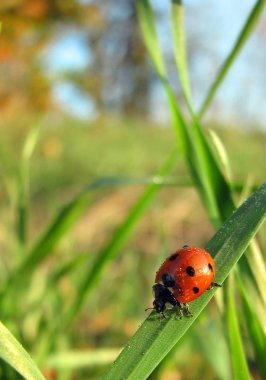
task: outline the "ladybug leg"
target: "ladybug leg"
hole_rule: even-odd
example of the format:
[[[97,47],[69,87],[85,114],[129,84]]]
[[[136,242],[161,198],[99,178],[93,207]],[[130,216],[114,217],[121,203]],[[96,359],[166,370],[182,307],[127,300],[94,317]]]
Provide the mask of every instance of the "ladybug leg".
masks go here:
[[[164,318],[162,319],[166,319],[170,317],[166,317],[163,311],[162,313],[161,311],[160,315]]]
[[[184,303],[183,306],[184,311],[187,317],[193,317],[193,315],[190,311],[189,305],[188,303]]]
[[[182,307],[183,306],[179,305],[177,307],[177,315],[180,320],[181,320],[183,316],[183,312]]]
[[[177,301],[176,300],[175,305],[177,313],[177,315],[178,319],[182,319],[183,315],[183,305]]]
[[[210,290],[214,288],[215,287],[222,287],[222,285],[215,282],[212,282],[208,289],[206,290]]]

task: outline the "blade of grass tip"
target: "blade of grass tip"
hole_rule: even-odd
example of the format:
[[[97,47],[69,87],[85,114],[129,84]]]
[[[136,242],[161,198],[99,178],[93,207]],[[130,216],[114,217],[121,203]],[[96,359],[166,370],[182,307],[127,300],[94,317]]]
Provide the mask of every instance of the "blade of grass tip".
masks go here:
[[[110,261],[115,259],[133,228],[142,215],[160,187],[163,179],[170,171],[173,167],[176,161],[177,155],[177,150],[174,150],[167,159],[162,168],[154,178],[154,182],[149,185],[130,210],[127,216],[122,223],[114,233],[111,239],[103,249],[98,253],[94,262],[88,269],[87,273],[83,276],[77,292],[77,295],[74,303],[71,307],[64,319],[66,325],[69,325],[77,314],[80,309],[83,305],[89,293],[101,275],[104,269]]]
[[[252,9],[235,43],[233,48],[228,56],[222,65],[218,73],[214,82],[211,86],[208,92],[198,113],[199,120],[203,116],[214,97],[220,85],[224,79],[227,73],[232,66],[234,62],[241,50],[247,40],[251,34],[255,26],[258,19],[262,13],[266,2],[265,0],[258,0]]]
[[[176,320],[175,311],[171,312],[171,317],[166,319],[161,320],[156,312],[152,312],[129,342],[104,378],[106,380],[117,380],[118,378],[137,379],[146,379],[154,369],[172,348],[180,339],[195,320],[213,296],[215,289],[206,292],[200,297],[191,303],[192,318],[184,318],[181,320]],[[206,246],[206,250],[212,253],[215,258],[216,268],[216,281],[222,283],[228,275],[247,247],[251,239],[256,233],[266,217],[266,182],[245,201],[218,231]]]
[[[262,379],[266,379],[266,364],[265,357],[266,337],[265,332],[258,318],[256,308],[256,304],[250,302],[251,297],[247,293],[247,291],[242,282],[241,277],[238,270],[237,273],[237,284],[240,291],[244,309],[244,315],[246,323],[246,327],[248,331],[253,345],[253,349],[255,353],[255,358],[256,364],[259,369]]]
[[[218,135],[214,130],[210,129],[208,129],[208,131],[214,146],[218,155],[219,159],[219,161],[223,170],[223,172],[228,184],[231,184],[233,176],[232,177],[232,172],[230,164],[226,150],[221,140]]]
[[[41,373],[35,364],[30,356],[15,338],[4,325],[0,321],[0,357],[12,367],[19,373],[27,380],[45,380],[44,376]]]
[[[185,42],[184,12],[184,8],[181,0],[172,0],[171,15],[172,34],[173,36],[174,55],[177,68],[183,93],[186,101],[191,113],[194,114],[191,102],[191,97],[189,80],[189,76],[187,66],[187,62]]]
[[[251,380],[251,379],[245,354],[243,344],[241,337],[236,309],[234,297],[234,282],[231,274],[226,284],[226,300],[227,320],[229,336],[230,351],[231,363],[232,361],[233,376],[235,380]]]

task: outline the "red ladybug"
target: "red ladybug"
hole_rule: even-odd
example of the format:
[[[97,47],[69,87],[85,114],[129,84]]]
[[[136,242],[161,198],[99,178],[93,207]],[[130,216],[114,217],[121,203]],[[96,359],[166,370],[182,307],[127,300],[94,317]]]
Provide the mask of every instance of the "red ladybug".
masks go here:
[[[165,260],[156,274],[155,283],[153,287],[155,298],[153,304],[155,310],[163,315],[165,309],[166,303],[170,303],[173,306],[177,306],[178,315],[182,319],[182,309],[184,309],[187,315],[191,316],[187,303],[197,298],[207,290],[212,288],[215,286],[221,286],[213,281],[215,274],[215,264],[210,254],[203,249],[192,246],[193,247],[184,246],[183,248],[177,251]]]

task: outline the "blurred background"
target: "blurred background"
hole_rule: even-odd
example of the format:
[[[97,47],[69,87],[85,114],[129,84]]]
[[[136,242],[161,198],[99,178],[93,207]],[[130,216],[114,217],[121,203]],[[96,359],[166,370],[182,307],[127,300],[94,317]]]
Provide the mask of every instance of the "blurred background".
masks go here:
[[[0,164],[1,176],[0,199],[0,236],[1,276],[4,280],[20,260],[21,251],[29,249],[61,208],[73,199],[86,185],[102,177],[119,176],[142,179],[155,175],[176,142],[171,127],[168,105],[160,82],[152,66],[140,33],[135,8],[136,0],[2,0],[0,6],[1,33],[0,38],[0,132]],[[73,324],[69,335],[54,345],[57,349],[104,350],[101,364],[92,361],[91,365],[65,372],[65,378],[82,379],[98,379],[146,316],[144,309],[152,304],[151,288],[156,269],[168,254],[185,244],[203,246],[214,232],[195,189],[190,186],[190,177],[185,164],[180,156],[169,180],[179,182],[179,187],[164,186],[143,216],[117,258],[108,267],[100,281],[86,300],[84,307]],[[265,11],[254,31],[218,92],[202,123],[206,131],[210,128],[216,131],[223,143],[230,159],[234,182],[256,185],[265,180],[265,127],[266,51],[265,47],[266,17]],[[228,0],[206,1],[186,0],[185,4],[188,63],[194,108],[199,108],[222,63],[230,51],[255,1],[233,2]],[[77,255],[85,259],[96,254],[109,240],[114,230],[125,217],[143,189],[143,184],[132,186],[118,186],[94,192],[90,204],[38,269],[40,279],[55,268],[59,271]],[[197,379],[200,372],[204,379],[230,378],[222,366],[218,368],[192,347],[191,332],[181,349],[175,352],[174,365],[171,358],[154,377],[164,380],[179,379]],[[184,104],[174,62],[169,21],[170,1],[153,0],[158,22],[158,30],[165,57],[170,80],[180,104]],[[39,302],[38,319],[35,314],[14,327],[28,349],[37,357],[42,357],[36,346],[36,340],[42,330],[43,313],[47,324],[51,323],[57,300],[48,298]],[[75,297],[75,274],[57,277],[56,291],[61,303]],[[26,146],[33,140],[35,145],[33,155],[27,167],[26,182],[22,177]],[[24,208],[24,234],[22,239],[18,232],[19,219],[21,227],[21,204]],[[43,293],[43,279],[37,282],[37,300]],[[188,351],[193,355],[196,374],[187,358]],[[39,130],[35,140],[30,137],[33,130]],[[10,316],[5,318],[12,327],[14,320]],[[14,315],[22,315],[19,305]],[[47,373],[47,378],[55,376],[55,372]],[[204,341],[198,336],[198,347]],[[205,325],[204,315],[200,323]],[[213,307],[213,315],[218,311]]]

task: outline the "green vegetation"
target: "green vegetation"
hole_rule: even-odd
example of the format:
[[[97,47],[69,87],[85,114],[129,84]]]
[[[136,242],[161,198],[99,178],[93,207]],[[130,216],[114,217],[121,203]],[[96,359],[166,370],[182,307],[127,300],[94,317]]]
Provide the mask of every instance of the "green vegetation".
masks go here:
[[[99,119],[90,125],[77,125],[70,121],[47,127],[47,120],[35,121],[31,130],[22,125],[2,127],[1,152],[2,178],[0,240],[2,256],[0,298],[1,318],[4,324],[0,326],[1,379],[17,379],[21,375],[27,379],[43,379],[40,370],[47,379],[100,379],[158,379],[182,377],[186,379],[237,379],[265,378],[266,269],[263,253],[265,237],[254,238],[266,216],[265,184],[261,186],[265,174],[264,145],[266,135],[210,126],[220,138],[208,134],[193,108],[186,60],[183,9],[179,1],[172,1],[172,25],[175,57],[189,117],[185,119],[183,107],[177,101],[170,85],[156,32],[156,19],[149,0],[138,0],[138,15],[144,40],[168,98],[174,132],[170,128],[152,125],[143,119],[127,120]],[[184,244],[203,246],[213,254],[217,268],[217,281],[225,282],[213,301],[206,307],[216,291],[207,292],[191,304],[193,318],[177,320],[173,309],[163,322],[153,311],[138,329],[145,316],[144,309],[152,303],[151,290],[155,272],[164,257]],[[207,108],[255,24],[265,2],[258,1],[247,20],[229,56],[206,97],[201,113]],[[33,361],[18,341],[31,353]],[[122,346],[126,346],[111,366]]]

